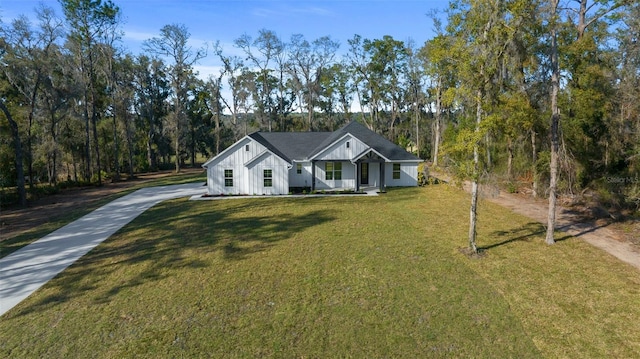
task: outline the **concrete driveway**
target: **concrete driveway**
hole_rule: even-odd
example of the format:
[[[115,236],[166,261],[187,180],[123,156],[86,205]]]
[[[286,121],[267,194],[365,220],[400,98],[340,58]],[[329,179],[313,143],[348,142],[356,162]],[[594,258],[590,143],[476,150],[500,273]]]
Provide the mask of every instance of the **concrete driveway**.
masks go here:
[[[144,188],[116,200],[55,231],[43,238],[5,257],[0,260],[0,317],[78,259],[149,208],[165,200],[197,195],[206,193],[206,187],[201,183]]]

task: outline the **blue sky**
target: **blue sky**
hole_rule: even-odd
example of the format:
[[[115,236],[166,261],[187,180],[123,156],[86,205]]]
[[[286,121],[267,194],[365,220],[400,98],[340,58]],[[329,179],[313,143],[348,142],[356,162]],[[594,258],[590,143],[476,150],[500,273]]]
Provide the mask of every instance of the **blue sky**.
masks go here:
[[[185,24],[190,31],[192,46],[199,47],[206,43],[212,44],[219,40],[226,53],[242,54],[233,45],[233,40],[245,33],[255,38],[262,28],[275,31],[282,40],[288,41],[292,34],[302,33],[308,41],[327,35],[340,42],[340,53],[346,52],[348,47],[347,40],[358,34],[364,38],[375,39],[389,34],[398,40],[406,41],[411,38],[420,46],[433,35],[433,23],[426,14],[432,9],[443,9],[447,7],[448,0],[333,0],[321,1],[303,0],[295,1],[273,0],[113,0],[121,8],[123,17],[123,45],[130,53],[137,54],[142,51],[141,45],[144,40],[158,36],[160,28],[168,24]],[[21,13],[33,18],[35,8],[41,2],[54,8],[59,17],[63,15],[57,0],[0,0],[0,18],[6,24]],[[219,63],[211,51],[208,58],[202,60],[197,67],[203,77],[218,70]]]

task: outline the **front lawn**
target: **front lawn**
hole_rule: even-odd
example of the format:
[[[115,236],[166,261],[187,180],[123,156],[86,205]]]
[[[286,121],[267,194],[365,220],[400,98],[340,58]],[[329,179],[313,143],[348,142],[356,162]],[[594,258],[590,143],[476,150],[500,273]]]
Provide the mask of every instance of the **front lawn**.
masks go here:
[[[577,239],[566,237],[553,246],[545,246],[542,226],[489,203],[480,202],[478,245],[488,248],[482,258],[472,260],[459,252],[466,244],[468,217],[468,194],[443,185],[424,188],[396,189],[377,197],[269,198],[187,202],[183,200],[170,201],[150,209],[0,319],[0,357],[87,357],[110,358],[139,357],[249,357],[316,358],[339,357],[425,357],[550,358],[639,357],[640,353],[640,272]]]

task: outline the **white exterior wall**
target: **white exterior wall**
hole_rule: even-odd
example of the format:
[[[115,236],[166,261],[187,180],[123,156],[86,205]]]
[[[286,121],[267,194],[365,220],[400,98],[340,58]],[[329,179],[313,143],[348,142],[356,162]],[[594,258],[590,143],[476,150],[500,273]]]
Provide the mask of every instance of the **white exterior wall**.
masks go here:
[[[259,159],[251,163],[247,168],[248,187],[247,188],[246,194],[253,195],[261,195],[288,194],[289,188],[288,163],[276,156],[270,153],[266,153]],[[272,187],[264,187],[264,169],[272,169]]]
[[[342,163],[342,180],[326,180],[325,163],[327,162],[316,162],[316,180],[315,189],[318,190],[339,188],[337,189],[351,188],[355,189],[356,171],[356,166],[349,161],[334,161]]]
[[[254,141],[246,137],[223,152],[220,157],[208,165],[208,175],[207,173],[208,192],[210,195],[227,194],[240,194],[245,193],[246,187],[246,178],[243,164],[250,159],[251,152],[255,151]],[[229,169],[233,170],[233,187],[224,187],[224,170]],[[254,147],[254,151],[245,151],[245,145],[249,144],[250,149]]]
[[[385,185],[388,187],[417,186],[418,167],[418,163],[408,163],[400,162],[400,179],[393,179],[393,163],[385,163]]]
[[[302,164],[302,173],[297,175],[297,162],[294,162],[293,167],[289,171],[289,183],[290,187],[311,187],[312,183],[312,166],[311,162],[298,162]]]
[[[365,144],[357,139],[350,136],[351,135],[346,135],[317,155],[314,159],[323,161],[338,160],[349,160],[360,154],[368,148]],[[349,142],[349,147],[347,148],[346,142]]]
[[[208,164],[207,177],[208,193],[212,195],[227,194],[287,194],[289,185],[287,163],[269,152],[265,153],[266,148],[248,137],[246,137],[222,152],[219,158]],[[263,169],[272,169],[273,177],[273,188],[263,188]],[[233,169],[233,187],[225,187],[224,169]],[[249,168],[244,165],[262,154],[261,158],[250,163]]]

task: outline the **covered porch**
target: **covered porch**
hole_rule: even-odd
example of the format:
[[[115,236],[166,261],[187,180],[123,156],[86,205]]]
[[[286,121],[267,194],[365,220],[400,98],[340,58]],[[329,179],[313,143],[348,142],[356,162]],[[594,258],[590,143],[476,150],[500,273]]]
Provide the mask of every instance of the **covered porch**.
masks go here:
[[[339,191],[342,190],[353,190],[357,192],[364,191],[364,192],[375,191],[384,192],[386,187],[385,178],[385,159],[379,157],[374,154],[373,156],[365,156],[355,161],[343,161],[340,180],[332,181],[332,184],[327,187],[328,183],[322,180],[324,173],[322,169],[326,161],[312,161],[311,172],[311,190],[326,189]],[[347,172],[345,166],[351,167]],[[319,181],[322,185],[317,185]]]

